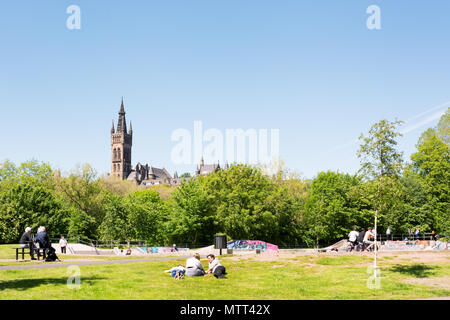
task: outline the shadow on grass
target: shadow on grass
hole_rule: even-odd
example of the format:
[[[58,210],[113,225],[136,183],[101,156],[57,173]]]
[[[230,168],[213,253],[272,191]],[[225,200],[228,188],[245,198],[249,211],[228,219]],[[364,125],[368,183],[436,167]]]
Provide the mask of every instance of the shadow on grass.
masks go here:
[[[430,266],[422,264],[415,264],[411,265],[396,265],[391,268],[390,267],[390,271],[412,276],[416,277],[417,278],[426,278],[433,275],[435,270],[439,269],[439,267],[437,266]]]
[[[54,286],[67,285],[67,276],[62,278],[48,278],[30,279],[10,280],[4,281],[0,280],[0,292],[7,289],[12,289],[21,291],[36,287],[43,285],[52,285]],[[101,277],[93,277],[85,278],[81,277],[81,284],[86,283],[90,284],[96,281],[102,280],[106,279]]]

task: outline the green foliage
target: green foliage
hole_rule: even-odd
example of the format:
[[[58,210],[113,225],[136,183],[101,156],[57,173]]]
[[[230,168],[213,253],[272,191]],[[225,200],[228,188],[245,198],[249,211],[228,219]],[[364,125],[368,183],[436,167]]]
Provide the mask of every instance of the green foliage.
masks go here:
[[[361,182],[357,177],[345,174],[328,171],[319,173],[317,177],[312,181],[311,190],[311,194],[305,205],[306,213],[304,222],[308,227],[303,237],[306,242],[310,243],[314,241],[316,245],[321,241],[332,241],[338,239],[346,238],[350,230],[361,222],[361,220],[350,195],[350,191]]]
[[[108,194],[105,198],[105,203],[104,207],[105,211],[104,219],[99,227],[99,232],[101,240],[120,240],[129,239],[130,231],[128,218],[129,214],[129,208],[125,202],[124,197],[119,195],[113,194]]]
[[[77,226],[72,220],[71,230],[75,230],[88,237],[94,239],[99,236],[97,229],[103,221],[106,210],[104,206],[106,202],[104,201],[108,191],[103,188],[100,181],[97,177],[95,170],[88,164],[81,165],[83,166],[78,166],[70,173],[68,177],[62,177],[58,174],[54,176],[55,189],[55,193],[63,198],[68,205],[74,210],[79,212],[75,214],[76,220],[82,223]],[[83,221],[79,218],[85,216],[87,221]],[[93,223],[97,228],[92,228]]]
[[[399,176],[403,166],[402,153],[398,152],[395,148],[397,144],[396,137],[403,135],[397,131],[397,127],[403,123],[402,121],[398,121],[390,122],[386,120],[381,120],[375,124],[370,128],[368,137],[361,135],[360,138],[364,143],[360,147],[356,155],[361,159],[361,167],[360,171],[366,178],[376,178],[386,176]]]
[[[170,214],[167,226],[168,237],[170,241],[175,243],[179,242],[190,243],[201,243],[203,244],[212,242],[212,236],[216,229],[214,222],[214,212],[212,211],[211,204],[206,192],[202,188],[202,178],[186,182],[172,194],[172,200],[169,205],[170,207]]]
[[[448,145],[450,144],[450,107],[449,107],[441,118],[436,128],[436,133],[439,138]]]
[[[137,191],[129,195],[127,200],[129,215],[128,213],[129,233],[130,238],[135,239],[146,240],[155,245],[162,245],[167,243],[167,239],[165,225],[168,219],[168,212],[166,204],[160,199],[159,193],[153,190],[143,190],[141,191]]]
[[[450,146],[440,138],[436,129],[428,129],[420,138],[417,146],[418,151],[411,155],[412,164],[411,165],[411,171],[417,175],[416,178],[426,193],[427,201],[425,209],[433,218],[433,227],[439,232],[450,232]],[[448,122],[448,112],[445,116]]]
[[[17,167],[13,163],[6,161],[0,164],[0,243],[17,243],[26,227],[31,227],[35,233],[40,225],[47,227],[51,234],[64,233],[67,229],[69,222],[69,211],[60,197],[54,196],[54,186],[51,179],[52,171],[49,165],[32,160],[24,163]]]

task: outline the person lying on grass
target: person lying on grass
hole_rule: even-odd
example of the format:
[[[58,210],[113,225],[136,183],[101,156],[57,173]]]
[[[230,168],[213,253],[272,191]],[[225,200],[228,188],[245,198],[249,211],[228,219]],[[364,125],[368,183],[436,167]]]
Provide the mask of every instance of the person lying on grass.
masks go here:
[[[182,279],[184,276],[186,270],[182,265],[178,265],[168,270],[166,270],[163,272],[170,273],[173,278],[178,279]]]

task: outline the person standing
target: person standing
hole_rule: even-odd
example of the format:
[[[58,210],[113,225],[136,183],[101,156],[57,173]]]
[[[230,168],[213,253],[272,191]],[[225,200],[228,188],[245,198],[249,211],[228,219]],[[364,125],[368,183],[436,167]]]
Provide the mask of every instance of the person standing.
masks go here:
[[[386,231],[386,235],[387,239],[386,237],[387,242],[389,240],[391,240],[391,231],[389,227],[388,228]]]
[[[21,248],[30,248],[30,255],[32,260],[36,260],[36,258],[34,258],[34,251],[35,247],[34,247],[32,239],[31,234],[32,229],[30,227],[26,227],[25,230],[25,231],[22,235],[19,242]]]
[[[61,252],[62,253],[66,254],[66,248],[68,244],[65,238],[63,237],[65,236],[61,236],[61,239],[59,241],[59,245]]]

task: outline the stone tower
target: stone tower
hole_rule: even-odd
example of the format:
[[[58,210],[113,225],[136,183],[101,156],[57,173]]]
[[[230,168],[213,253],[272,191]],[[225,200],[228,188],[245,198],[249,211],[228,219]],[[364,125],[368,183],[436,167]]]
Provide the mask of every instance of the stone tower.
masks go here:
[[[131,164],[132,131],[131,121],[128,133],[127,130],[124,107],[123,98],[122,98],[117,127],[117,130],[115,130],[113,121],[111,132],[111,150],[112,154],[111,169],[111,175],[119,177],[123,180],[127,178],[130,173],[132,169]]]

